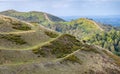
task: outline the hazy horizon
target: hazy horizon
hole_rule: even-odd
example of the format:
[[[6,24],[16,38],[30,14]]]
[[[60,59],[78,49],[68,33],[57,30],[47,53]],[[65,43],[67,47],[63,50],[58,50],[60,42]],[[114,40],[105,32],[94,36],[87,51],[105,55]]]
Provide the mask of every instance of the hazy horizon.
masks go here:
[[[43,0],[45,1],[39,0],[33,0],[35,1],[31,0],[0,0],[0,11],[6,11],[4,10],[14,9],[14,10],[26,12],[31,11],[40,11],[45,12],[59,16],[103,16],[116,15],[120,15],[120,9],[119,11],[120,4],[120,0],[59,0],[61,1],[55,0]]]

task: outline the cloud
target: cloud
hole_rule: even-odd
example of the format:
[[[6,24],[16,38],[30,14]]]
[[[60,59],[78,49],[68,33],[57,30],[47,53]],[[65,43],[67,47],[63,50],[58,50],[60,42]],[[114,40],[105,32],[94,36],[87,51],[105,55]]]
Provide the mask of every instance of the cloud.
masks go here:
[[[69,0],[61,0],[57,1],[53,1],[51,5],[52,8],[69,8],[71,3],[70,2]]]
[[[120,0],[85,0],[83,1],[87,1],[98,2],[104,2],[115,1],[120,1]]]
[[[28,1],[30,0],[0,0],[0,2],[23,2]]]
[[[30,1],[28,0],[0,0],[1,1]]]
[[[54,14],[57,15],[62,15],[60,16],[67,15],[92,15],[107,14],[112,13],[110,14],[118,13],[120,12],[119,10],[120,4],[120,0],[0,0],[0,11],[6,10],[9,9],[14,9],[20,11],[41,11]]]

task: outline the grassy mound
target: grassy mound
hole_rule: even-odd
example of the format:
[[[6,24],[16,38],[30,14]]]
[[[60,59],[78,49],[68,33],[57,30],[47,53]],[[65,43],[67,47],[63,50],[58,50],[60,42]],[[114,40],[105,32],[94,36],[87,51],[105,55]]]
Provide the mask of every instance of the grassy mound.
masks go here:
[[[66,56],[68,54],[72,53],[72,52],[77,50],[81,48],[80,46],[82,45],[79,40],[78,40],[73,36],[66,34],[65,34],[61,36],[55,40],[50,42],[49,44],[45,45],[40,48],[32,50],[37,54],[39,54],[44,56],[48,56],[53,55],[58,58],[60,58]]]

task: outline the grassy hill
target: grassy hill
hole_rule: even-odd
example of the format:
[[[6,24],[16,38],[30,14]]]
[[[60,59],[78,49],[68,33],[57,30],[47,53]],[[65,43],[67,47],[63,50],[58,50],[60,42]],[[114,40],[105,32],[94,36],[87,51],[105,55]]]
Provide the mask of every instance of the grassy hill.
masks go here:
[[[56,16],[43,12],[32,11],[28,12],[19,12],[15,10],[8,10],[6,11],[0,12],[0,14],[9,16],[19,18],[17,19],[23,20],[29,22],[34,22],[41,23],[46,21],[47,22],[55,22],[64,21],[64,20]]]
[[[34,61],[39,60],[38,56],[34,54],[32,50],[41,47],[41,46],[46,44],[50,42],[48,41],[52,41],[61,34],[59,33],[58,33],[52,30],[45,28],[44,27],[37,24],[31,24],[24,21],[19,20],[15,18],[10,17],[2,15],[0,15],[0,22],[1,20],[0,27],[0,65],[9,64],[16,64],[30,62]],[[44,60],[44,58],[41,58],[41,60]]]
[[[73,20],[69,22],[66,22],[60,18],[59,18],[55,16],[47,13],[44,13],[44,12],[31,11],[31,12],[19,12],[14,10],[7,10],[7,11],[0,12],[0,14],[7,15],[7,16],[11,16],[20,19],[20,20],[23,20],[32,23],[32,24],[40,24],[40,25],[43,25],[45,27],[49,28],[50,29],[57,31],[57,32],[66,33],[68,34],[74,35],[75,37],[77,37],[77,39],[79,39],[79,40],[86,40],[87,41],[90,40],[91,37],[91,40],[93,40],[93,41],[89,41],[90,43],[92,43],[92,44],[96,44],[100,46],[104,47],[103,45],[103,43],[107,44],[104,42],[104,40],[103,40],[103,42],[101,42],[102,40],[99,40],[99,43],[96,43],[96,40],[93,40],[93,37],[99,34],[106,33],[112,30],[112,29],[115,29],[116,31],[118,31],[118,29],[111,26],[110,25],[104,25],[104,24],[98,23],[91,19],[88,19],[88,18],[79,18],[79,19]],[[15,26],[15,24],[19,23],[19,22],[17,22],[15,23],[15,21],[13,21],[14,23],[13,23],[13,27],[14,29],[10,28],[10,25],[6,25],[4,26],[4,24],[8,24],[8,23],[3,23],[3,26],[1,24],[2,28],[1,28],[1,31],[4,31],[5,30],[5,31],[10,31],[11,30],[11,31],[18,31],[18,30],[30,30],[31,28],[29,26],[25,26],[25,24],[23,24],[21,26]],[[113,49],[114,50],[116,51],[114,53],[116,53],[117,55],[119,55],[119,51],[118,50],[120,50],[119,48],[118,45],[113,44],[116,43],[114,42],[114,39],[112,43],[109,43],[110,41],[107,41],[109,45],[107,45],[107,49],[109,49],[109,50]],[[113,46],[112,48],[110,46]],[[3,22],[1,21],[1,23]],[[118,42],[120,41],[118,40]],[[93,41],[95,41],[94,43]],[[104,37],[106,37],[104,36]],[[116,50],[116,49],[118,49]],[[10,20],[9,20],[10,21]],[[10,23],[9,24],[10,24]],[[6,28],[7,27],[7,28]],[[50,35],[50,34],[49,34]],[[103,38],[104,39],[104,38]],[[105,47],[106,48],[106,47]],[[116,53],[117,52],[117,53]]]
[[[13,10],[8,10],[6,11],[0,12],[0,14],[9,16],[17,18],[21,20],[23,20],[31,23],[35,23],[43,25],[43,26],[56,31],[59,32],[63,33],[67,33],[73,35],[79,39],[87,39],[87,37],[93,34],[99,33],[103,31],[107,31],[111,30],[112,26],[106,26],[102,24],[98,23],[91,19],[86,18],[82,18],[70,21],[71,22],[66,22],[62,19],[53,15],[43,12],[32,11],[28,12],[20,12]]]
[[[20,74],[40,74],[38,73],[47,74],[62,74],[60,73],[69,74],[99,74],[97,73],[104,74],[118,74],[120,71],[120,62],[119,64],[120,59],[119,57],[113,54],[107,50],[105,49],[103,49],[97,46],[85,44],[76,39],[75,37],[67,34],[65,34],[58,37],[54,40],[49,42],[50,43],[45,44],[37,49],[29,50],[25,50],[19,51],[21,50],[1,50],[0,55],[1,55],[0,59],[2,59],[1,61],[0,70],[0,74],[13,74],[11,73]]]
[[[119,74],[120,70],[120,58],[109,51],[98,46],[86,43],[85,41],[80,41],[79,38],[84,37],[84,38],[90,35],[97,33],[104,32],[104,29],[103,29],[93,21],[88,19],[83,18],[69,22],[60,22],[58,23],[64,25],[60,27],[66,26],[66,28],[63,28],[63,33],[70,33],[68,34],[61,34],[59,33],[44,27],[34,22],[30,23],[13,18],[8,16],[0,15],[0,22],[1,20],[0,27],[0,74],[50,74]],[[81,36],[77,37],[78,33],[76,32],[81,32]],[[56,26],[61,26],[59,25],[55,25],[57,28],[57,30],[61,30]],[[72,35],[76,34],[76,37],[72,36]],[[57,23],[58,22],[54,22],[53,25]]]
[[[53,15],[43,12],[32,11],[28,12],[20,12],[13,10],[8,10],[6,11],[0,12],[0,14],[9,16],[17,18],[21,20],[27,21],[27,22],[40,24],[48,28],[59,32],[66,33],[76,36],[79,39],[81,39],[88,36],[89,35],[101,32],[102,31],[108,31],[113,27],[109,26],[106,26],[96,22],[90,19],[84,18],[82,18],[70,21],[71,22],[66,22],[62,19]]]
[[[0,22],[1,20],[0,27],[0,48],[5,49],[13,49],[11,50],[18,49],[22,49],[20,48],[24,49],[22,48],[26,49],[37,46],[41,45],[42,43],[52,39],[58,36],[59,35],[58,33],[48,29],[45,29],[45,28],[41,26],[28,23],[27,23],[23,21],[21,21],[17,19],[6,16],[0,15]]]

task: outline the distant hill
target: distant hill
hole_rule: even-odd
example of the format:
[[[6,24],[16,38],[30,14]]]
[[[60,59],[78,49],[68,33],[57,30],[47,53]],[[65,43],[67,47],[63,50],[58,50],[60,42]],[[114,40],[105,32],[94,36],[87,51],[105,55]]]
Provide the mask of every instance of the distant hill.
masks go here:
[[[14,10],[8,10],[6,11],[0,12],[0,14],[9,16],[19,18],[17,19],[23,20],[29,22],[34,22],[41,23],[46,21],[49,22],[55,22],[64,21],[64,20],[56,16],[43,12],[34,11],[26,12],[21,12]]]
[[[26,12],[21,12],[14,10],[5,10],[7,11],[0,12],[0,14],[9,16],[17,18],[21,20],[27,21],[28,22],[32,22],[40,24],[46,27],[54,30],[60,32],[64,32],[65,29],[63,28],[69,29],[67,30],[72,30],[70,28],[74,29],[74,27],[79,27],[80,28],[80,27],[78,26],[81,25],[82,24],[83,25],[84,23],[85,26],[81,26],[82,29],[82,27],[83,27],[87,26],[85,24],[89,24],[87,27],[91,28],[91,30],[95,27],[96,24],[96,28],[97,27],[102,30],[102,29],[107,30],[108,29],[109,31],[110,27],[111,26],[103,26],[103,25],[96,22],[90,19],[84,18],[74,20],[69,22],[64,22],[66,21],[56,16],[43,12],[34,11]],[[69,24],[72,24],[72,26],[69,26]],[[93,25],[94,27],[90,27]],[[80,24],[79,25],[76,25],[76,24]]]
[[[32,11],[28,12],[20,12],[13,10],[8,10],[6,11],[0,12],[0,14],[1,14],[17,18],[21,20],[27,21],[28,22],[37,23],[42,25],[48,28],[59,32],[71,34],[79,38],[80,39],[89,34],[96,33],[103,31],[107,31],[111,29],[113,27],[109,26],[106,26],[98,23],[90,19],[84,18],[82,18],[70,21],[71,22],[66,22],[62,19],[53,15],[43,12]]]

